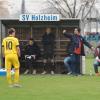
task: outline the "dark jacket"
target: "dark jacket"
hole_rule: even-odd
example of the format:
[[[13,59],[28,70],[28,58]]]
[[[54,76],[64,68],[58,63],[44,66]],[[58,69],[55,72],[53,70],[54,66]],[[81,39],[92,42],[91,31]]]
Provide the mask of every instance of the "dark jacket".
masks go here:
[[[36,43],[33,43],[33,45],[27,45],[25,50],[25,54],[28,55],[36,55],[36,59],[37,58],[41,56],[41,52],[40,49]]]
[[[84,43],[87,47],[91,48],[92,46],[92,45],[88,43],[85,39],[85,38],[80,35],[80,36],[75,34],[69,33],[64,33],[65,36],[70,39],[70,41],[67,47],[67,53],[70,54],[74,54],[75,47],[76,48],[79,44],[78,39],[79,37],[82,43],[81,50],[81,54],[80,55],[84,56],[85,55],[84,48]]]
[[[43,49],[43,55],[54,55],[54,51],[55,43],[55,35],[52,33],[48,33],[50,34],[45,33],[42,37],[42,41]]]
[[[54,45],[55,37],[53,33],[47,34],[46,32],[42,37],[42,44],[46,46],[47,45],[52,45],[53,46]]]

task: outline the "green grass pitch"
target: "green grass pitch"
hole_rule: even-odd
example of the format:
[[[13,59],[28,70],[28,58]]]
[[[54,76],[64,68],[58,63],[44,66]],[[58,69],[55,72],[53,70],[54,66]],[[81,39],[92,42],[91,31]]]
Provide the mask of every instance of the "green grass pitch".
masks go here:
[[[31,76],[26,75],[28,76],[21,76],[21,78],[22,88],[9,88],[6,82],[6,81],[5,77],[0,77],[0,100],[100,100],[100,77],[92,76],[75,76],[57,75],[52,76],[48,75],[41,76],[39,75],[33,76],[29,75]]]
[[[76,76],[58,75],[38,75],[32,76],[34,75],[24,75],[26,76],[21,75],[20,80],[21,80],[22,88],[9,88],[6,81],[6,78],[0,76],[0,100],[100,100],[100,77],[86,75],[82,76]],[[93,66],[92,68],[93,59],[87,59],[86,62],[86,71],[89,75],[89,70],[92,70],[93,73]]]

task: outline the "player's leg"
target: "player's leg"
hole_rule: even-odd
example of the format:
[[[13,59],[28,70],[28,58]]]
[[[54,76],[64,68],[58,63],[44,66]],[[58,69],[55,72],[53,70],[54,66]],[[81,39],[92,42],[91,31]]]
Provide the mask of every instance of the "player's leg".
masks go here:
[[[50,68],[50,72],[52,75],[55,74],[55,66],[54,59],[53,55],[49,58],[48,59],[49,66]]]
[[[36,68],[37,70],[37,64],[36,60],[33,59],[32,66],[33,64],[32,68],[33,66],[33,70],[32,74],[35,75],[37,71]]]
[[[48,49],[48,60],[50,72],[52,74],[54,74],[55,70],[54,55],[54,48],[51,44]]]
[[[71,74],[72,73],[72,69],[70,65],[72,64],[70,64],[71,62],[71,57],[69,56],[67,57],[65,57],[64,62],[64,64],[68,71],[68,74]]]
[[[25,68],[26,66],[25,71],[24,73],[25,75],[29,73],[30,60],[30,59],[26,57],[25,62]]]
[[[13,60],[13,65],[15,69],[14,82],[14,84],[19,84],[19,68],[20,66],[19,61],[17,55],[15,55],[14,54],[13,58],[12,62]]]
[[[29,61],[29,73],[32,74],[33,70],[33,63],[34,59],[32,57]]]
[[[48,53],[46,49],[46,47],[43,52],[43,72],[40,74],[44,74],[43,75],[47,73],[47,65],[48,61],[47,63],[48,57]]]
[[[75,59],[76,57],[75,62],[75,66],[76,64],[75,69],[76,75],[80,75],[81,74],[80,71],[80,55],[74,55],[76,56]]]
[[[11,85],[12,84],[11,73],[11,64],[10,55],[7,55],[5,58],[5,67],[7,71],[7,75],[6,73],[8,84]]]
[[[47,73],[47,59],[43,59],[43,72],[40,74],[44,74],[43,75]]]
[[[99,64],[100,65],[98,61],[95,61],[93,65],[94,65],[94,70],[96,75],[98,76],[99,75],[98,68]]]

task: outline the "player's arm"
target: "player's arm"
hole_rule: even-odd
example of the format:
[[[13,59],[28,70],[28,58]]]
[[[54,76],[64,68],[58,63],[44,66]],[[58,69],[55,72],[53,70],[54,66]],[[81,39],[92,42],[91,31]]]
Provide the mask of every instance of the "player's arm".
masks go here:
[[[20,49],[18,45],[17,48],[16,46],[18,56],[20,57]]]
[[[68,38],[70,38],[74,35],[71,33],[69,33],[65,30],[63,30],[63,35]]]
[[[19,43],[18,39],[16,39],[16,47],[17,53],[19,57],[21,56],[20,52]]]

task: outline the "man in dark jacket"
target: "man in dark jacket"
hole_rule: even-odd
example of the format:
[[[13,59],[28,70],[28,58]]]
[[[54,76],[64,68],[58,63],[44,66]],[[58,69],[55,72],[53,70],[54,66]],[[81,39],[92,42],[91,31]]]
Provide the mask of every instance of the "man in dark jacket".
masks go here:
[[[26,47],[25,51],[26,51],[25,55],[26,54],[25,56],[26,64],[27,69],[24,74],[27,74],[29,72],[33,74],[36,74],[36,64],[35,66],[36,62],[36,61],[40,55],[40,49],[36,43],[32,38],[30,38],[29,43]],[[33,72],[32,73],[32,71],[33,71]]]
[[[75,28],[74,33],[75,34],[66,33],[66,30],[63,31],[63,33],[66,37],[70,39],[71,41],[68,48],[67,49],[67,50],[69,54],[68,53],[69,56],[68,57],[64,59],[64,63],[66,67],[67,66],[69,69],[70,74],[72,72],[74,74],[80,74],[80,56],[85,56],[84,49],[83,43],[84,44],[92,50],[94,51],[94,50],[93,46],[86,41],[81,35],[80,32],[80,28]],[[70,63],[72,64],[69,64]]]
[[[50,28],[48,28],[47,27],[46,32],[43,36],[42,39],[43,51],[43,55],[44,61],[43,59],[44,66],[44,70],[42,74],[46,74],[47,72],[46,73],[47,69],[48,64],[50,64],[49,67],[50,65],[49,69],[50,67],[51,74],[54,74],[54,68],[55,70],[54,65],[54,49],[55,39],[55,35],[52,33]]]

